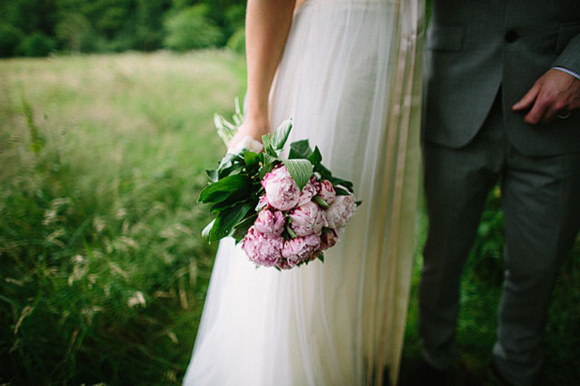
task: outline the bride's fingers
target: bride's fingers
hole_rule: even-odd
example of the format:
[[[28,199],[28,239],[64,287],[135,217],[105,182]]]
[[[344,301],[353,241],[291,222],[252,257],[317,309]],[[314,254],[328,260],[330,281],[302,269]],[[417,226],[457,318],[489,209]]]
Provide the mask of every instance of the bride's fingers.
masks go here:
[[[261,141],[261,135],[258,139],[258,134],[250,134],[248,130],[242,126],[235,135],[230,142],[227,147],[229,152],[236,152],[240,150],[244,147],[249,150],[253,152],[260,152],[263,148]]]
[[[242,133],[240,128],[240,130],[238,130],[234,136],[230,141],[227,146],[228,151],[229,151],[235,148],[236,146],[242,139],[245,135],[245,133]]]

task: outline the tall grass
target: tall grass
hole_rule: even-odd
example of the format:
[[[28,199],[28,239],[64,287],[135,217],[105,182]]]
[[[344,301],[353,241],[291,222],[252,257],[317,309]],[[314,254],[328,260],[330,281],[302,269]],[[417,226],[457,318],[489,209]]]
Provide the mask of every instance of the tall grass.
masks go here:
[[[36,60],[10,60],[0,62],[0,346],[0,381],[18,385],[99,383],[152,385],[178,384],[190,355],[215,250],[199,238],[208,214],[195,203],[199,192],[205,183],[204,168],[219,160],[224,150],[212,127],[214,111],[228,115],[233,106],[233,96],[243,93],[243,59],[218,51],[177,56],[163,53],[153,55],[85,56]]]

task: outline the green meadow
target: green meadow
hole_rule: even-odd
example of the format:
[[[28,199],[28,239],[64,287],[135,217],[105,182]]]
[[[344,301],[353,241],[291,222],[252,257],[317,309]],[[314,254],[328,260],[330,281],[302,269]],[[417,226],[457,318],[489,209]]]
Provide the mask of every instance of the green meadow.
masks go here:
[[[191,353],[209,279],[216,246],[202,240],[201,231],[209,219],[209,212],[195,202],[206,181],[204,169],[216,165],[226,149],[213,128],[213,113],[232,116],[235,96],[242,96],[245,88],[245,65],[243,57],[225,50],[211,50],[182,54],[171,53],[61,56],[38,59],[7,59],[0,62],[0,385],[179,385]],[[461,320],[458,326],[461,360],[453,384],[492,384],[487,372],[496,326],[495,315],[501,287],[502,220],[496,190],[490,197],[478,241],[464,277]],[[574,385],[580,378],[580,243],[565,262],[554,295],[545,341],[546,361],[541,384]],[[402,368],[401,385],[409,380],[420,357],[417,323],[416,291],[426,220],[422,214]]]

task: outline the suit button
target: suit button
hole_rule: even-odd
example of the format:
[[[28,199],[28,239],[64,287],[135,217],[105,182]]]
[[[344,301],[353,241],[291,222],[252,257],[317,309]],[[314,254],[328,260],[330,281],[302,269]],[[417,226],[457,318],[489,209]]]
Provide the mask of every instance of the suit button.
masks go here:
[[[511,30],[507,32],[504,37],[505,41],[509,43],[514,43],[517,39],[518,41],[519,36],[517,32],[513,30]]]

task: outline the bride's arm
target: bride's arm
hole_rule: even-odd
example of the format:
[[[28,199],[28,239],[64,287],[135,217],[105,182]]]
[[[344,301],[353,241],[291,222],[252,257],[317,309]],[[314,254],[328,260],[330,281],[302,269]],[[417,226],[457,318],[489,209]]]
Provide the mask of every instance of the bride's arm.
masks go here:
[[[268,98],[271,85],[279,62],[282,55],[292,20],[295,0],[248,0],[246,15],[246,53],[247,75],[247,109],[245,121],[227,147],[231,148],[247,135],[261,141],[261,136],[270,132],[270,125],[268,115]]]

